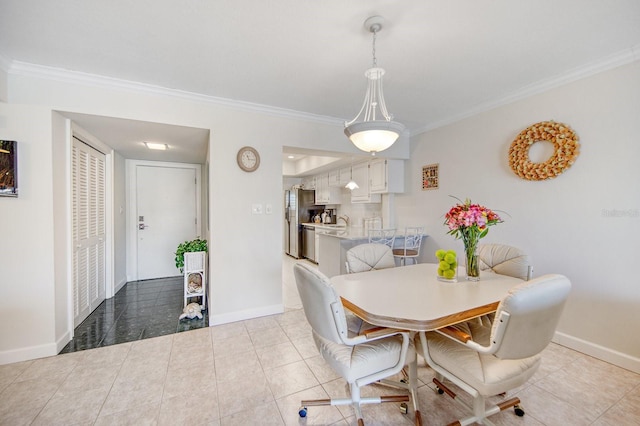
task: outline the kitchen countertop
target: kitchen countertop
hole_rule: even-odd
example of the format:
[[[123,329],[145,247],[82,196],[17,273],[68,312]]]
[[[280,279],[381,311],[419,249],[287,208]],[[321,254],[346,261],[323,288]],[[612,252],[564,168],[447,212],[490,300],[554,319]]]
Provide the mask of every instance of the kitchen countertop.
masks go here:
[[[368,239],[368,235],[365,235],[364,228],[360,227],[347,227],[337,228],[321,228],[316,232],[320,235],[324,235],[341,239],[350,240],[357,240]]]
[[[346,229],[346,226],[342,224],[327,224],[310,222],[308,223],[301,223],[302,226],[310,226],[314,227],[318,229],[335,230],[335,229],[342,230]]]

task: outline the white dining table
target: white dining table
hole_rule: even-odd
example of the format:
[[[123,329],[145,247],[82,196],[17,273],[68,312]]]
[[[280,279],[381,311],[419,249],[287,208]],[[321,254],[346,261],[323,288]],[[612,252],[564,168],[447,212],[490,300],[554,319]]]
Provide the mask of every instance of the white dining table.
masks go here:
[[[437,264],[422,263],[418,264],[359,273],[333,276],[331,282],[346,308],[362,319],[374,325],[414,331],[430,331],[487,314],[495,311],[500,301],[512,287],[522,282],[520,279],[487,271],[481,272],[479,281],[466,281],[463,268],[459,268],[458,282],[445,282],[437,280]]]
[[[330,280],[341,299],[344,307],[351,311],[357,316],[373,325],[408,330],[412,332],[426,332],[478,317],[496,311],[500,301],[511,288],[524,281],[520,279],[481,270],[480,281],[466,281],[464,274],[464,268],[458,268],[458,282],[445,282],[437,279],[437,264],[418,264],[351,274],[334,276]],[[409,391],[414,408],[416,426],[422,426],[422,418],[417,403],[417,371],[415,362],[409,364],[409,383],[381,381]]]

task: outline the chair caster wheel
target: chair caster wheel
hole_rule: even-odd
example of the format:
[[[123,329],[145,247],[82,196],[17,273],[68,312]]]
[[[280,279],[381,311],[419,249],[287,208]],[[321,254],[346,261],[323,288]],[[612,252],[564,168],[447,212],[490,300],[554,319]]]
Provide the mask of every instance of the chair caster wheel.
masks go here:
[[[301,407],[298,412],[299,416],[303,418],[306,417],[307,413],[307,408],[305,407]]]
[[[524,410],[518,405],[515,405],[514,408],[515,414],[520,417],[524,416],[525,414]]]
[[[437,386],[436,387],[435,391],[439,394],[441,395],[445,393],[444,392],[442,389]]]
[[[400,404],[400,412],[403,414],[407,414],[408,412],[408,405],[404,402]]]

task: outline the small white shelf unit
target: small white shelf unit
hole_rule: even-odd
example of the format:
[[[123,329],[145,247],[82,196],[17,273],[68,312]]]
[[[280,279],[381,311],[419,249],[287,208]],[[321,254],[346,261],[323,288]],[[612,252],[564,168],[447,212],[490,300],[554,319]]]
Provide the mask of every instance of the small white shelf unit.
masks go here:
[[[206,252],[203,251],[199,252],[188,252],[184,253],[184,266],[183,270],[184,274],[184,307],[188,304],[190,298],[202,297],[202,303],[203,309],[207,309],[206,300],[206,280],[207,276],[206,271]],[[197,283],[199,280],[200,286],[195,286],[189,284],[191,283]]]

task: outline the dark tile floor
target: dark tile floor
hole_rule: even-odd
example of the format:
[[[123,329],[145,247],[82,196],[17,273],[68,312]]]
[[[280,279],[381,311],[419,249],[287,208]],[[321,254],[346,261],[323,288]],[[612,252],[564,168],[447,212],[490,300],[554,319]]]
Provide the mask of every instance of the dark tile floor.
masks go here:
[[[200,328],[208,326],[208,317],[207,310],[203,311],[203,319],[178,319],[182,312],[183,306],[183,278],[180,276],[158,279],[129,282],[112,298],[106,300],[95,310],[75,329],[74,338],[64,347],[60,353],[72,352],[148,338]],[[190,298],[189,302],[201,302],[200,298]]]

